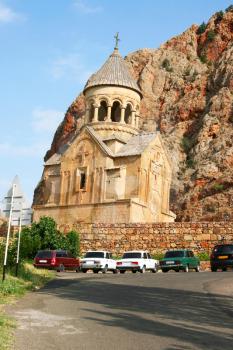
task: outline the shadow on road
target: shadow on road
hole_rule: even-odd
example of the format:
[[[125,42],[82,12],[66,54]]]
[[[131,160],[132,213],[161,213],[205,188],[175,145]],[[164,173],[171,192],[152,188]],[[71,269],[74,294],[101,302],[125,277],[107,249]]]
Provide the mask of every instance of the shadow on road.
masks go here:
[[[214,294],[211,298],[208,293],[187,291],[181,290],[156,287],[146,287],[138,285],[128,285],[126,280],[122,283],[117,283],[111,278],[100,279],[86,276],[86,278],[74,280],[70,279],[52,281],[43,289],[39,292],[53,295],[57,297],[87,303],[83,305],[83,309],[87,314],[86,319],[88,319],[108,327],[119,327],[134,332],[170,338],[175,345],[177,341],[184,342],[203,350],[210,349],[218,349],[233,350],[233,333],[232,329],[233,321],[232,298],[226,296]],[[188,346],[183,347],[174,345],[165,350],[189,350]],[[229,313],[225,314],[224,310]]]

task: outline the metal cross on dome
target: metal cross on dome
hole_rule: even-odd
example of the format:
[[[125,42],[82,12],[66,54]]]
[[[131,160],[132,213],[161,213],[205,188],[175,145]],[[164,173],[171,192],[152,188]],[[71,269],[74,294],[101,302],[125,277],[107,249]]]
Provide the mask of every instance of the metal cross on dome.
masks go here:
[[[116,42],[115,45],[115,49],[118,49],[118,44],[120,40],[119,37],[119,33],[118,31],[114,37]]]

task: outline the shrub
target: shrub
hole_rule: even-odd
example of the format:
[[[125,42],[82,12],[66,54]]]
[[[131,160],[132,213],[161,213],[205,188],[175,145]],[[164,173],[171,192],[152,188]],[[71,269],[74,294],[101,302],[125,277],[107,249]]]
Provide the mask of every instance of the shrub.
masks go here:
[[[205,206],[205,210],[208,212],[210,212],[214,213],[216,210],[215,209],[215,205],[213,202],[212,204],[208,204]]]
[[[206,54],[203,54],[199,56],[200,61],[205,64],[209,62],[208,61]]]
[[[170,64],[170,62],[167,58],[163,60],[162,65],[162,66],[166,71],[171,72],[173,71],[173,69]]]
[[[200,260],[201,261],[209,261],[210,259],[209,253],[206,251],[202,251],[204,252],[199,252],[197,255],[197,256]]]
[[[181,146],[186,154],[189,152],[193,145],[192,139],[191,141],[188,137],[184,136],[181,141]]]
[[[229,5],[231,6],[227,7],[225,11],[228,12],[233,12],[233,5]]]
[[[207,40],[209,41],[213,41],[216,35],[216,32],[213,30],[209,30],[207,36]]]
[[[203,22],[199,27],[197,30],[197,34],[201,34],[205,32],[207,26],[205,22]]]
[[[71,251],[71,253],[78,257],[79,253],[79,234],[75,231],[71,231],[67,234],[60,232],[57,228],[56,222],[52,218],[48,217],[41,217],[40,222],[32,224],[31,228],[27,227],[22,230],[21,239],[21,245],[20,254],[21,258],[34,258],[38,250],[49,249],[65,249]]]
[[[220,11],[216,13],[217,19],[219,21],[223,18],[224,14],[224,12],[222,11]]]
[[[161,252],[157,252],[153,254],[152,253],[152,258],[158,260],[159,260],[163,259],[165,254]]]
[[[222,184],[217,183],[215,184],[214,184],[212,188],[216,191],[220,191],[224,190],[224,185]]]
[[[189,157],[186,161],[186,164],[188,168],[193,168],[191,169],[195,168],[196,163],[194,159],[190,158]]]
[[[69,250],[73,255],[77,257],[79,255],[80,249],[80,241],[79,234],[75,231],[69,231],[66,236],[67,246],[67,250]]]

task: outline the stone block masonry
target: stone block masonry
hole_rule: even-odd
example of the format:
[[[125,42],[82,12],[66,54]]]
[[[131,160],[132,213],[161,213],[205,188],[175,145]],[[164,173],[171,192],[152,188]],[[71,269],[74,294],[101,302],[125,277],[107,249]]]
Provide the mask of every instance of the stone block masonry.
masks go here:
[[[125,250],[148,250],[151,254],[162,253],[169,249],[191,248],[195,253],[206,252],[210,252],[214,245],[224,243],[233,243],[233,222],[195,222],[176,222],[172,223],[155,223],[143,224],[137,223],[129,224],[77,224],[70,227],[67,225],[60,225],[59,229],[65,232],[71,229],[75,229],[80,233],[81,245],[81,253],[91,249],[96,250],[101,249],[110,251],[117,255],[121,255]]]

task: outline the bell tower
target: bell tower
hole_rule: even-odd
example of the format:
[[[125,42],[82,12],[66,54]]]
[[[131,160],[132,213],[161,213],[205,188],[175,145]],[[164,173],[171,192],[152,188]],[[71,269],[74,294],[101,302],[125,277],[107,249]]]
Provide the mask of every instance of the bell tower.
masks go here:
[[[116,42],[114,50],[102,67],[94,74],[90,78],[87,82],[84,88],[84,92],[86,103],[85,124],[91,125],[93,129],[101,135],[101,137],[108,137],[116,133],[126,141],[133,135],[139,134],[139,110],[142,94],[136,82],[131,75],[129,71],[126,63],[120,54],[118,48],[119,37],[118,34],[115,36]]]

